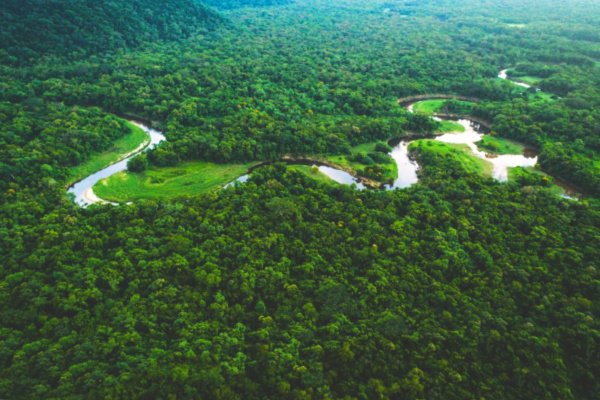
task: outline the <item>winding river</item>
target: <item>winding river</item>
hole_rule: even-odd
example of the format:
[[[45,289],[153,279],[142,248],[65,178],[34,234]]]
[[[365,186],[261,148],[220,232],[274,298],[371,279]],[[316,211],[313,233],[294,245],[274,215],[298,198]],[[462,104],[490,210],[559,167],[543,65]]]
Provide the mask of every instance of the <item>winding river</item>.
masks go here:
[[[464,132],[448,133],[435,137],[435,141],[467,145],[474,155],[492,164],[492,177],[500,181],[508,181],[508,168],[517,167],[530,167],[537,164],[537,153],[531,149],[525,149],[522,155],[498,155],[479,150],[475,144],[485,136],[484,128],[479,124],[468,119],[458,119],[457,122],[464,127]],[[136,121],[130,121],[145,131],[151,140],[148,146],[144,144],[137,149],[125,155],[124,159],[101,170],[76,183],[67,191],[74,194],[76,203],[84,207],[94,203],[105,203],[114,204],[99,198],[93,193],[93,186],[101,180],[127,169],[127,162],[136,155],[155,146],[166,139],[163,134]],[[389,142],[393,149],[389,155],[397,162],[398,178],[391,184],[381,185],[382,189],[390,190],[409,187],[418,182],[418,164],[410,157],[409,146],[413,140],[394,139]],[[318,163],[288,161],[289,164],[298,164],[311,165],[319,168],[319,171],[338,183],[351,185],[355,184],[358,190],[362,190],[366,188],[365,184],[348,172]],[[557,180],[557,184],[562,187],[566,194],[561,197],[576,198],[576,191],[564,182]],[[245,183],[248,179],[252,169],[247,173],[224,186],[230,186],[237,182]],[[507,79],[507,69],[500,71],[498,78]],[[527,88],[531,86],[521,82],[511,81],[517,85]],[[413,112],[414,103],[407,105],[408,111]],[[433,119],[441,121],[440,117],[434,116]]]
[[[99,181],[109,177],[116,173],[126,170],[128,161],[135,156],[140,153],[155,146],[162,141],[167,139],[163,134],[140,123],[135,121],[129,121],[142,129],[148,134],[150,141],[148,145],[144,142],[140,147],[125,155],[124,159],[105,168],[93,174],[78,182],[68,189],[68,193],[74,194],[76,203],[84,207],[90,204],[97,203],[107,203],[114,204],[101,199],[95,195],[92,188]]]
[[[498,78],[506,80],[509,80],[507,73],[508,69],[504,69],[499,72]],[[529,88],[532,86],[525,83],[514,80],[511,79],[512,82],[517,85],[521,86],[525,88]]]
[[[118,205],[118,203],[109,202],[98,197],[93,190],[93,186],[101,180],[127,169],[127,163],[130,159],[144,151],[152,148],[167,138],[160,132],[150,128],[144,124],[134,121],[130,121],[145,131],[148,135],[150,139],[149,144],[144,143],[138,148],[125,155],[122,160],[107,167],[89,176],[73,185],[68,189],[68,193],[72,193],[75,197],[75,202],[84,207],[96,203],[100,203]],[[347,172],[321,164],[309,163],[309,165],[318,167],[319,171],[338,183],[347,184],[355,184],[358,190],[364,190],[366,187],[362,182]],[[234,182],[246,182],[250,174],[246,174],[233,181],[224,186],[227,187],[234,184]],[[290,162],[290,164],[307,164],[298,162]]]
[[[478,149],[476,143],[482,139],[485,134],[482,127],[478,124],[467,119],[460,119],[456,121],[464,127],[464,132],[448,133],[435,137],[435,140],[446,143],[465,144],[468,146],[474,155],[492,164],[492,177],[500,181],[508,181],[508,168],[521,166],[522,167],[534,166],[537,162],[537,154],[530,149],[526,149],[522,155],[498,155],[485,152]],[[410,158],[408,148],[412,141],[402,141],[396,140],[389,143],[394,147],[390,154],[396,162],[398,166],[398,177],[392,186],[386,185],[386,189],[405,188],[410,186],[418,181],[417,171],[419,167],[417,163]],[[412,106],[408,106],[408,110],[412,112]],[[432,117],[436,120],[441,121],[439,117]]]
[[[358,190],[363,190],[367,188],[360,180],[349,173],[345,171],[328,166],[320,163],[311,162],[283,161],[290,165],[309,165],[318,168],[320,173],[324,174],[336,182],[348,185],[355,184]],[[244,175],[225,185],[224,188],[234,185],[237,182],[243,183],[247,181],[254,166],[249,173]],[[259,164],[258,166],[266,165],[264,164]]]

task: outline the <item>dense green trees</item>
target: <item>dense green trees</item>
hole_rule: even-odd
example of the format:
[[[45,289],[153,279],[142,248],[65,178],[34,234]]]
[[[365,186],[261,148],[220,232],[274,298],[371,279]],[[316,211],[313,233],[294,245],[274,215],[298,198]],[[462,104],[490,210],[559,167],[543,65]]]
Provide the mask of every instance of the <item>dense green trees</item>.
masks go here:
[[[3,17],[0,29],[0,61],[11,64],[36,63],[41,56],[58,56],[73,59],[114,50],[125,47],[137,47],[144,43],[159,40],[173,40],[185,38],[201,29],[212,29],[223,23],[222,17],[195,0],[170,0],[166,1],[148,0],[80,0],[6,0],[0,6],[0,13]]]
[[[93,153],[108,149],[115,140],[130,131],[123,120],[107,114],[96,108],[69,107],[59,103],[44,103],[41,99],[31,98],[20,104],[0,101],[0,122],[2,126],[0,133],[0,190],[7,190],[11,183],[18,184],[53,186],[68,179],[68,168],[79,164]]]
[[[132,172],[142,172],[147,169],[148,165],[148,159],[146,154],[141,154],[134,157],[127,162],[127,169]]]
[[[261,7],[281,5],[289,4],[293,2],[293,0],[204,0],[203,3],[207,5],[215,7],[219,9],[227,10],[234,9],[242,7]]]
[[[404,191],[358,191],[344,185],[325,185],[278,164],[254,170],[248,183],[198,197],[184,196],[172,202],[143,202],[119,207],[95,205],[83,210],[71,202],[64,190],[69,170],[128,132],[121,120],[108,113],[139,115],[163,130],[169,139],[146,157],[155,166],[173,166],[184,160],[200,159],[224,162],[273,158],[283,154],[347,153],[349,146],[435,130],[438,125],[426,116],[410,114],[396,104],[398,96],[447,92],[482,98],[474,105],[448,101],[448,111],[473,114],[490,121],[498,135],[518,139],[541,149],[541,166],[599,194],[597,166],[600,74],[594,60],[600,59],[597,3],[584,0],[569,4],[541,1],[461,1],[412,2],[312,0],[279,8],[236,7],[242,3],[226,13],[231,25],[214,29],[221,18],[192,1],[170,1],[166,6],[122,0],[110,2],[46,2],[4,3],[0,81],[0,392],[6,398],[299,399],[597,399],[600,395],[600,274],[600,214],[596,200],[567,201],[546,193],[543,178],[528,177],[507,185],[469,175],[450,157],[419,149],[420,184]],[[541,87],[564,98],[539,97],[495,76],[500,68],[512,65],[518,73],[538,76]],[[359,155],[380,165],[379,153]],[[42,27],[29,40],[22,37],[35,27]]]
[[[2,239],[12,250],[3,254],[2,317],[2,392],[13,397],[66,397],[87,392],[87,398],[116,397],[296,398],[374,398],[428,398],[442,392],[445,398],[593,398],[597,396],[598,344],[598,252],[600,214],[583,204],[569,203],[539,191],[496,183],[465,175],[460,166],[432,154],[422,154],[424,186],[398,192],[356,191],[348,187],[319,186],[300,173],[287,173],[281,164],[255,171],[249,184],[200,198],[185,198],[172,204],[145,203],[126,207],[93,207],[83,213],[72,205],[47,214],[44,227],[12,226],[29,211],[17,212],[2,224],[17,234]]]

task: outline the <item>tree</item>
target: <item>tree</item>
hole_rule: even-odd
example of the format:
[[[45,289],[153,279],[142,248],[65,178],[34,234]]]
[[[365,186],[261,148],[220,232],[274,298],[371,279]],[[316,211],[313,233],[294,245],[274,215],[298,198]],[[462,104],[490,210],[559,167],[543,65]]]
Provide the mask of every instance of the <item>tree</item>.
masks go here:
[[[138,173],[146,170],[148,166],[148,159],[146,155],[147,154],[142,153],[130,159],[127,164],[127,167],[130,172]]]

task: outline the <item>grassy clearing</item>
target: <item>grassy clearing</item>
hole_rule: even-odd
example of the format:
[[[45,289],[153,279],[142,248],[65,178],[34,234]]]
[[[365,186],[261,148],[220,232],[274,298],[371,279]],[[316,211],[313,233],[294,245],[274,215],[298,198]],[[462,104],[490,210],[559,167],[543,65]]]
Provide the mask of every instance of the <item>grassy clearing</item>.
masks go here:
[[[557,97],[553,94],[542,91],[538,91],[534,94],[535,93],[529,93],[526,88],[522,88],[524,93],[527,93],[528,97],[530,101],[539,101],[552,102],[557,100]],[[535,87],[538,87],[540,83],[543,79],[539,77],[532,76],[510,77],[512,70],[508,70],[507,73],[511,82],[517,81],[525,83]]]
[[[539,91],[535,94],[529,94],[529,97],[530,101],[537,101],[552,102],[557,101],[558,97],[550,93],[545,92],[541,91]]]
[[[457,122],[448,120],[444,120],[439,123],[441,124],[440,129],[435,133],[444,133],[459,132],[463,132],[465,131],[465,127]]]
[[[510,28],[514,28],[521,29],[525,28],[528,25],[524,24],[519,24],[511,23],[507,23],[506,26]]]
[[[288,165],[287,168],[288,171],[297,171],[302,173],[313,179],[314,179],[322,183],[329,184],[340,184],[319,171],[314,169],[310,166],[304,165]]]
[[[537,86],[542,80],[543,79],[538,77],[532,76],[518,76],[520,77],[515,77],[513,78],[514,80],[528,84],[532,86]]]
[[[435,113],[439,111],[447,100],[443,99],[436,100],[428,100],[416,102],[413,106],[413,111],[417,113],[426,114],[430,115]]]
[[[484,136],[482,140],[476,143],[477,146],[480,150],[502,155],[507,154],[514,154],[518,155],[523,154],[524,146],[516,142],[503,138],[488,136]]]
[[[130,173],[123,171],[99,182],[93,188],[95,193],[102,199],[117,202],[127,202],[142,199],[171,199],[186,194],[195,195],[218,189],[233,180],[246,173],[253,163],[243,164],[216,164],[208,162],[187,162],[176,167],[162,168],[152,168],[141,173]]]
[[[363,170],[368,166],[359,162],[351,160],[354,156],[360,153],[375,153],[375,147],[378,142],[369,142],[371,143],[362,144],[351,148],[351,155],[328,155],[324,156],[327,160],[344,168],[352,170],[355,173],[361,175]],[[386,182],[390,179],[396,179],[398,175],[397,165],[392,158],[387,155],[384,156],[389,160],[389,163],[383,164],[387,170],[387,172],[377,179],[382,182]]]
[[[131,133],[126,135],[114,142],[112,148],[104,152],[94,155],[87,161],[77,166],[70,169],[71,175],[68,182],[69,185],[78,181],[106,167],[124,159],[128,153],[138,148],[143,144],[146,146],[150,143],[150,136],[139,127],[127,121],[122,121],[131,129]]]
[[[533,167],[517,167],[513,168],[508,168],[508,178],[509,182],[514,182],[520,178],[526,178],[531,175],[536,175],[546,179],[547,183],[547,186],[543,186],[544,189],[553,194],[558,196],[565,194],[565,191],[559,186],[554,183],[554,179],[550,176],[539,170]]]
[[[443,99],[437,100],[427,100],[418,102],[413,105],[413,111],[421,114],[432,115],[441,111],[444,105],[447,100]],[[457,122],[444,120],[440,122],[441,126],[437,133],[464,132],[465,128]]]
[[[417,113],[429,115],[441,112],[443,112],[444,104],[449,100],[445,99],[437,99],[433,100],[426,100],[417,102],[413,104],[413,111]],[[464,101],[457,101],[461,108],[470,109],[473,103]]]
[[[471,173],[475,173],[485,178],[491,177],[493,168],[492,164],[474,155],[468,145],[464,144],[445,143],[429,139],[421,139],[410,144],[409,149],[419,148],[423,151],[432,151],[442,155],[449,156],[453,158],[460,163],[467,172]]]
[[[539,77],[533,76],[514,76],[515,70],[513,69],[509,69],[508,71],[507,69],[507,74],[510,80],[516,81],[531,85],[532,86],[538,86],[539,84],[543,79]]]

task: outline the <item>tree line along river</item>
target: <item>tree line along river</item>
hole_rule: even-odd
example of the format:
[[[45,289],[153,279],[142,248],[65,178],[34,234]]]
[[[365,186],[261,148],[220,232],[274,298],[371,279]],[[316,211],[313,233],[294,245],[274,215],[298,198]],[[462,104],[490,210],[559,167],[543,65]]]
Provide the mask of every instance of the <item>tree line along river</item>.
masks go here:
[[[467,145],[474,155],[492,164],[492,177],[500,181],[508,181],[508,168],[517,167],[528,167],[535,166],[537,162],[537,152],[528,148],[520,155],[509,154],[505,155],[492,154],[478,149],[476,143],[486,135],[486,129],[479,123],[470,119],[464,118],[456,121],[464,127],[464,132],[448,133],[434,137],[435,141]],[[147,147],[135,150],[127,155],[120,161],[92,174],[78,182],[68,189],[68,193],[72,193],[77,204],[84,206],[95,203],[110,203],[94,195],[93,186],[102,180],[127,169],[127,162],[139,153],[155,146],[166,139],[163,134],[139,122],[131,121],[145,131],[150,136],[150,142]],[[418,182],[418,164],[410,157],[409,146],[413,139],[398,138],[388,141],[392,148],[390,155],[397,164],[398,175],[394,183],[381,185],[381,189],[392,190],[399,188],[406,188]],[[318,167],[319,171],[338,183],[345,184],[355,184],[358,190],[362,190],[368,187],[360,179],[347,172],[332,166],[306,160],[300,162],[288,160],[288,164],[308,164]],[[566,193],[563,197],[571,198],[575,196],[576,191],[563,181],[557,181]],[[236,181],[243,183],[247,180],[251,171],[224,186],[231,186]],[[501,70],[498,77],[502,79],[508,79],[506,70]],[[521,87],[530,88],[527,84],[519,82],[514,82]],[[407,104],[407,109],[413,112],[413,104]],[[434,119],[441,121],[441,118],[434,115]]]

